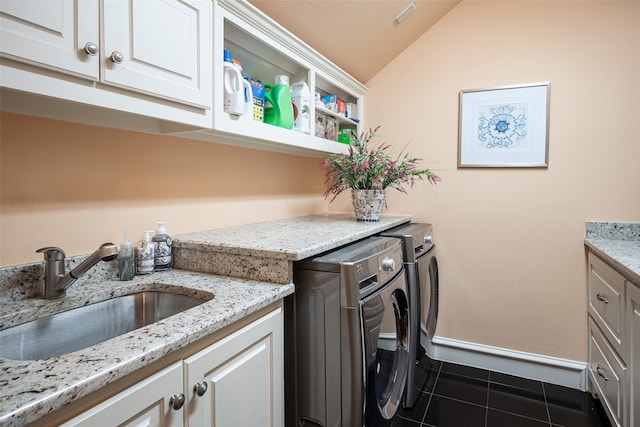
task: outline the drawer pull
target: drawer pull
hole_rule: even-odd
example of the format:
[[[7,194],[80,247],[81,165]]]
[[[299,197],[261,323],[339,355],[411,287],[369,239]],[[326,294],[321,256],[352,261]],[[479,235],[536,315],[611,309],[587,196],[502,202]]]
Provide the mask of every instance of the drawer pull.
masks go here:
[[[604,369],[602,369],[599,365],[597,366],[596,367],[596,373],[600,376],[606,381],[608,381],[608,377],[603,373]]]
[[[597,293],[596,298],[597,296],[597,299],[605,303],[606,304],[608,304],[608,300],[606,296],[600,293]]]

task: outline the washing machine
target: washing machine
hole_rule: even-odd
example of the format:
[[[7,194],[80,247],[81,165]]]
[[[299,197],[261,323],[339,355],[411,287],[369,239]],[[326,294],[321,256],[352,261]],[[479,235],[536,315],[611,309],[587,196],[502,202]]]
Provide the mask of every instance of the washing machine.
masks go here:
[[[403,402],[403,408],[411,408],[415,403],[423,386],[431,372],[429,368],[432,361],[426,354],[425,350],[432,339],[436,328],[438,314],[439,284],[438,265],[435,246],[432,236],[433,225],[422,223],[408,223],[381,233],[382,236],[398,238],[402,241],[403,257],[409,295],[410,331],[410,358],[414,362],[410,364]]]
[[[376,236],[323,255],[294,263],[295,302],[288,304],[289,318],[293,320],[286,331],[289,344],[288,374],[285,385],[287,391],[287,426],[316,427],[377,427],[389,425],[401,402],[410,361],[409,348],[409,306],[400,240]]]

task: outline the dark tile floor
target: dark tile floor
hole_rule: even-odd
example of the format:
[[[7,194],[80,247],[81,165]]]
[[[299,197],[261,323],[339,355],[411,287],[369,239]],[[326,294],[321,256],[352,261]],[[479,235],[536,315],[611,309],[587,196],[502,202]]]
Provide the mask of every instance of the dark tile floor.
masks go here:
[[[521,378],[490,371],[437,361],[429,362],[425,359],[421,364],[423,369],[429,369],[430,373],[415,405],[411,410],[399,409],[391,427],[561,427],[611,427],[599,401],[594,400],[589,393],[551,384]]]

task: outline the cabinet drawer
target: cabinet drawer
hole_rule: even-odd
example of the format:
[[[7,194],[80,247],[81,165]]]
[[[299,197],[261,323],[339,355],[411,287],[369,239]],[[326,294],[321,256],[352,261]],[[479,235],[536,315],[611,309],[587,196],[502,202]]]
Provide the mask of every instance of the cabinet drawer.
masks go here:
[[[593,384],[606,410],[613,425],[619,426],[624,425],[625,411],[626,367],[617,357],[594,322],[590,318],[589,323],[589,374]]]
[[[612,268],[599,258],[590,252],[589,255],[589,312],[615,350],[621,355],[625,355],[624,342],[623,338],[625,333],[624,310],[625,299],[624,290],[624,277],[618,273]]]

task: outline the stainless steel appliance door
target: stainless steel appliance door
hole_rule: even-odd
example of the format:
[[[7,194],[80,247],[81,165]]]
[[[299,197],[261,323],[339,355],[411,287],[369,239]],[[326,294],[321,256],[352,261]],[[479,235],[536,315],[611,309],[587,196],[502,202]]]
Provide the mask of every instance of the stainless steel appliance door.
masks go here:
[[[381,290],[361,301],[361,309],[365,354],[364,354],[366,382],[365,399],[365,426],[381,426],[390,422],[400,404],[405,384],[410,357],[409,352],[409,317],[405,275],[401,274]]]
[[[437,322],[438,313],[439,289],[439,280],[438,263],[435,254],[435,247],[432,250],[417,259],[418,283],[420,283],[421,313],[420,315],[421,327],[425,329],[428,340],[433,338]]]

